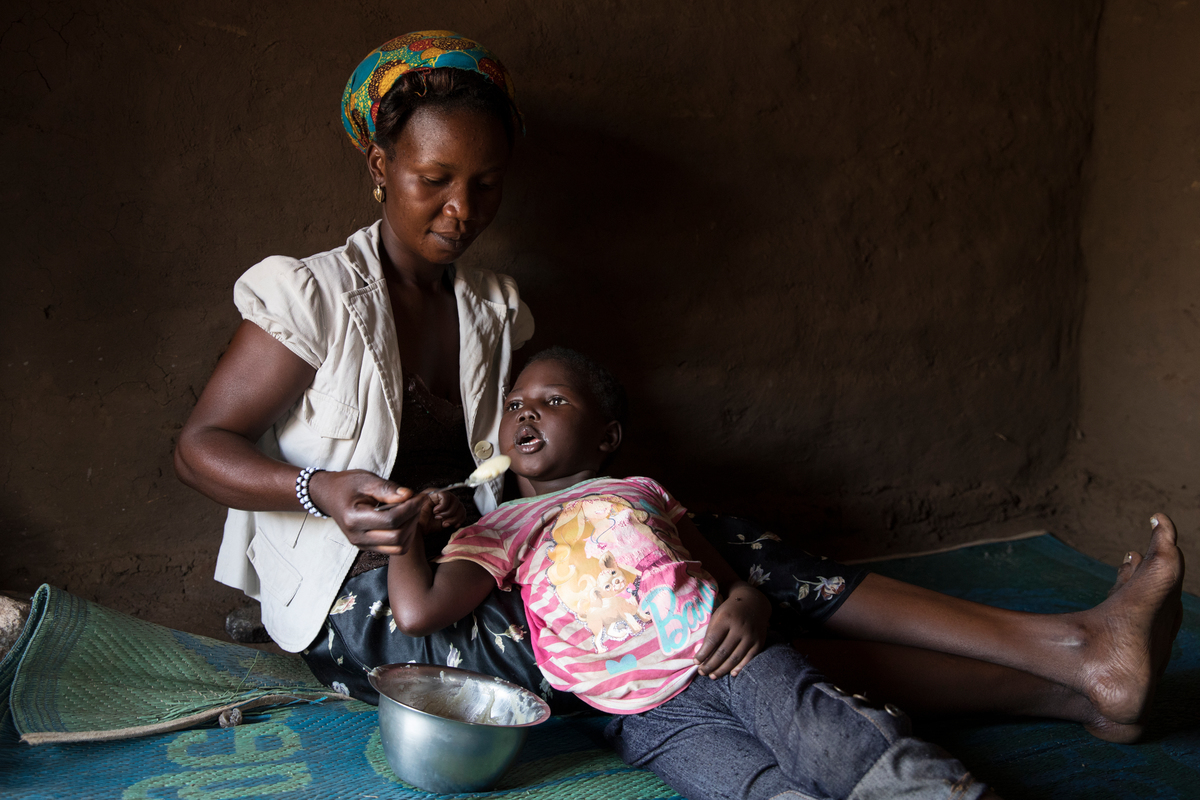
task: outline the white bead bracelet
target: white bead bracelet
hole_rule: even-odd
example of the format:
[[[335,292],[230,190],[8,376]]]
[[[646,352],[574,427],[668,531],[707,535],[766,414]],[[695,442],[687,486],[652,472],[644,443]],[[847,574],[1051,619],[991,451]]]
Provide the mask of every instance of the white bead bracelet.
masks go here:
[[[311,515],[318,518],[328,518],[328,515],[321,512],[312,501],[309,492],[309,483],[312,477],[316,472],[323,471],[315,467],[308,467],[301,470],[296,480],[296,494],[297,498],[305,510]]]

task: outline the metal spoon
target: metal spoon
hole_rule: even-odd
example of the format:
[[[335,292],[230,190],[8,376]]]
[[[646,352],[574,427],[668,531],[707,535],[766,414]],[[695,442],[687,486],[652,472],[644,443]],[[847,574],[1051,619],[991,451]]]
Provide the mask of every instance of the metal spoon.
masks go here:
[[[512,463],[510,457],[503,455],[499,455],[481,463],[465,481],[455,483],[436,489],[425,490],[425,493],[438,493],[460,488],[474,488],[490,481],[506,472]],[[398,503],[376,505],[374,510],[381,511],[395,507]]]

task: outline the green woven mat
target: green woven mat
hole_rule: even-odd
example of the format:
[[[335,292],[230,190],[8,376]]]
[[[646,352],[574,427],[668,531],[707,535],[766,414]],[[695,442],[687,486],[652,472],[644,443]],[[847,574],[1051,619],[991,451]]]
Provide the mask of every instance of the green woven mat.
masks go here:
[[[44,584],[34,596],[29,620],[15,646],[0,665],[0,712],[10,711],[14,728],[28,744],[120,738],[177,730],[215,719],[225,709],[236,706],[245,709],[341,696],[318,683],[300,658],[267,653],[158,626],[74,597]]]

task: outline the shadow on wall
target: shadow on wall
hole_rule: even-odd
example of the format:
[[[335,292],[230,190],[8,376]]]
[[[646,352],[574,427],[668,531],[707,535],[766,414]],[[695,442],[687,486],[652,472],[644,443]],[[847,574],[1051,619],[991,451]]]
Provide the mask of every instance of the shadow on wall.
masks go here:
[[[669,133],[647,143],[585,127],[542,121],[521,149],[506,192],[508,208],[520,208],[520,218],[502,217],[474,261],[516,275],[539,323],[530,352],[554,342],[576,347],[609,363],[629,387],[633,409],[629,435],[612,471],[657,476],[692,507],[738,513],[836,545],[837,539],[864,532],[876,546],[912,548],[911,538],[1047,512],[1050,492],[1035,479],[1060,456],[1073,397],[1060,363],[1072,329],[1072,280],[1079,270],[1072,237],[1078,188],[1069,172],[1043,181],[1032,163],[1004,166],[991,194],[972,193],[964,171],[980,171],[997,156],[988,140],[933,161],[937,146],[921,139],[938,122],[929,111],[902,124],[895,148],[849,162],[739,152],[728,132],[707,140],[675,119],[640,119],[650,128],[679,132],[676,151],[662,146]],[[795,117],[777,121],[773,138],[800,131]],[[1040,230],[1031,241],[1009,239],[1013,227]],[[1000,197],[1021,203],[1017,211],[999,212]],[[856,180],[890,190],[859,193]],[[1080,143],[1061,144],[1079,164]]]
[[[494,239],[503,239],[502,248],[515,254],[511,268],[535,312],[538,325],[537,344],[550,343],[572,344],[610,360],[628,379],[632,392],[644,391],[646,370],[658,363],[656,343],[679,339],[684,329],[696,325],[698,311],[685,306],[687,298],[726,281],[752,228],[753,211],[736,184],[722,183],[719,176],[633,142],[603,135],[599,131],[546,125],[514,172],[522,215],[518,229],[505,227]],[[730,320],[714,318],[707,321],[718,337]]]
[[[490,231],[488,245],[473,257],[484,265],[497,253],[509,253],[511,260],[496,267],[516,276],[538,324],[535,337],[519,358],[556,343],[575,348],[605,361],[628,387],[632,419],[622,451],[613,463],[613,474],[669,475],[678,460],[677,451],[664,437],[693,427],[676,403],[683,386],[657,385],[664,356],[680,349],[703,352],[707,339],[745,339],[744,329],[729,314],[706,316],[704,308],[691,303],[738,276],[746,243],[754,230],[754,208],[738,185],[662,152],[596,130],[549,123],[540,125],[512,170],[506,202],[523,209],[518,225],[506,220]]]

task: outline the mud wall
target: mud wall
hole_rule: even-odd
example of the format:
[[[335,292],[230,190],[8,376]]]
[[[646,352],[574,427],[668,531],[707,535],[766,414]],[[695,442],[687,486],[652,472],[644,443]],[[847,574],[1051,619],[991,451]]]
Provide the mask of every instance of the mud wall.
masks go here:
[[[0,286],[1,586],[28,589],[45,580],[154,620],[211,633],[239,596],[211,581],[223,511],[175,482],[170,465],[173,439],[237,322],[230,290],[240,271],[272,252],[301,256],[337,245],[376,215],[362,161],[341,134],[337,108],[344,80],[365,53],[392,34],[434,26],[465,31],[496,48],[515,75],[528,122],[497,223],[467,257],[517,277],[539,321],[539,342],[575,345],[613,363],[631,388],[636,414],[618,470],[652,473],[692,505],[742,512],[844,552],[913,549],[979,532],[1031,526],[1051,507],[1048,481],[1075,430],[1082,281],[1079,246],[1080,171],[1090,139],[1099,0],[964,3],[807,0],[669,3],[467,2],[383,4],[203,0],[182,7],[132,0],[115,3],[19,2],[5,11],[0,72],[3,151],[0,210],[7,251]]]
[[[1075,544],[1117,564],[1125,551],[1144,547],[1150,512],[1161,509],[1172,516],[1182,533],[1181,544],[1192,565],[1200,563],[1200,353],[1200,104],[1200,76],[1195,67],[1200,40],[1200,6],[1194,2],[1155,4],[1121,0],[1107,2],[1098,45],[1098,76],[1095,139],[1089,167],[1081,238],[1088,280],[1081,344],[1081,426],[1061,475],[1064,511],[1062,531]],[[1195,569],[1185,585],[1192,592],[1200,591],[1200,578]]]

